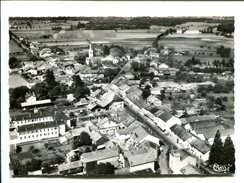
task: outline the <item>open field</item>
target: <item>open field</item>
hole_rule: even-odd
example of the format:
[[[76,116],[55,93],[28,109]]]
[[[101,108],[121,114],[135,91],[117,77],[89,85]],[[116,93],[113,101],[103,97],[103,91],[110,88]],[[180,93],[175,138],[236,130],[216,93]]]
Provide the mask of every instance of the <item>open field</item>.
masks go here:
[[[12,40],[10,40],[9,43],[10,53],[9,51],[10,55],[12,53],[23,52],[22,48],[17,45],[16,42],[15,42]]]
[[[91,40],[92,42],[98,44],[105,43],[116,43],[124,45],[128,45],[128,47],[141,47],[135,45],[142,45],[147,46],[151,45],[153,39],[157,37],[158,33],[149,32],[149,30],[143,29],[137,30],[83,30],[77,30],[71,31],[63,30],[59,32],[51,30],[36,30],[14,31],[15,34],[20,37],[27,37],[31,41],[37,41],[45,43],[50,46],[53,45],[72,45],[87,44],[87,40]],[[161,40],[159,43],[169,47],[175,48],[179,50],[195,50],[196,48],[200,48],[201,45],[205,47],[214,47],[222,45],[233,48],[234,44],[233,38],[226,38],[221,36],[217,36],[213,34],[172,34]],[[51,37],[47,39],[40,38],[44,35],[51,35]]]

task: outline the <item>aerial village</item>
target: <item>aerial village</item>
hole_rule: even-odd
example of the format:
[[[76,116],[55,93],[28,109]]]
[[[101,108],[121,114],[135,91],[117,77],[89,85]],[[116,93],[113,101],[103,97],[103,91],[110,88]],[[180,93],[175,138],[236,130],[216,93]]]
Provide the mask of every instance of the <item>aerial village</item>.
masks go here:
[[[67,30],[85,33],[86,21],[74,21],[76,26],[61,22],[52,25],[50,30],[45,30],[55,20],[13,20],[10,29],[9,90],[10,104],[9,119],[10,149],[10,171],[12,176],[128,176],[203,175],[220,174],[234,172],[234,163],[224,151],[234,140],[234,63],[233,48],[229,48],[227,44],[222,45],[225,40],[233,40],[234,32],[222,31],[220,24],[231,19],[215,19],[221,22],[211,27],[205,22],[205,28],[191,30],[192,23],[186,23],[188,26],[177,25],[164,30],[164,26],[152,25],[144,34],[160,35],[150,40],[150,45],[140,48],[130,48],[117,44],[96,43],[95,38],[107,33],[103,31],[97,36],[96,30],[90,31],[90,36],[81,43],[82,47],[77,49],[69,43],[59,46],[55,41],[51,41],[55,46],[47,45],[46,38],[40,39],[31,39],[32,33],[24,33],[30,31],[38,32],[49,31],[60,32],[51,38],[67,35],[67,39],[73,39],[72,35]],[[209,41],[202,45],[189,45],[192,38],[186,37],[187,41],[179,48],[167,43],[167,35],[173,41],[186,35],[210,35],[212,39],[221,39],[221,46]],[[217,138],[223,143],[223,149],[221,159],[216,160],[215,142]],[[116,34],[122,30],[118,29],[116,31],[108,30]],[[77,30],[78,25],[83,27]]]

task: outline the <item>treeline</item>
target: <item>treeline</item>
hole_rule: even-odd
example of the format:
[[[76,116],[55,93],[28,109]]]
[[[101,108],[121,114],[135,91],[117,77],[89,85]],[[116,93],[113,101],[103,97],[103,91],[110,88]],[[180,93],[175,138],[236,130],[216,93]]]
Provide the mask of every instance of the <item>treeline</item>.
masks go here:
[[[86,23],[86,28],[89,29],[103,30],[106,29],[119,29],[117,28],[126,29],[148,29],[150,25],[169,26],[174,26],[182,24],[188,22],[214,22],[219,23],[226,22],[226,20],[214,19],[210,17],[11,17],[10,20],[31,21],[37,20],[42,21],[49,20],[52,22],[65,22],[69,20],[70,21],[88,21],[91,23],[87,24]]]
[[[217,26],[217,30],[224,33],[233,33],[235,29],[234,26],[234,21],[230,21],[232,22],[223,23]]]

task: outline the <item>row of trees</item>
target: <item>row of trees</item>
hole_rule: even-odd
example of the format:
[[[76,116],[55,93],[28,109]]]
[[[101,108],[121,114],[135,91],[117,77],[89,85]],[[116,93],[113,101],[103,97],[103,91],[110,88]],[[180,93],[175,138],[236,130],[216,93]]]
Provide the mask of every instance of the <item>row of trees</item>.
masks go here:
[[[235,172],[235,150],[233,142],[230,136],[228,136],[225,140],[224,144],[223,144],[219,130],[218,130],[215,136],[213,144],[212,144],[209,156],[209,164],[212,165],[216,163],[220,165],[223,165],[230,166],[230,172],[233,173]]]

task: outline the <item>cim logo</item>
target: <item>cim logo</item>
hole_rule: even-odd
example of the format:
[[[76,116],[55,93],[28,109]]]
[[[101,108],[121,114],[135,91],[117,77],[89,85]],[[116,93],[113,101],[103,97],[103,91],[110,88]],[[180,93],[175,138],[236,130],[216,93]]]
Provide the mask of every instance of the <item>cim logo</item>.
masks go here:
[[[213,166],[213,170],[216,172],[220,173],[224,173],[229,172],[229,170],[231,166],[232,165],[218,165],[216,162]]]

